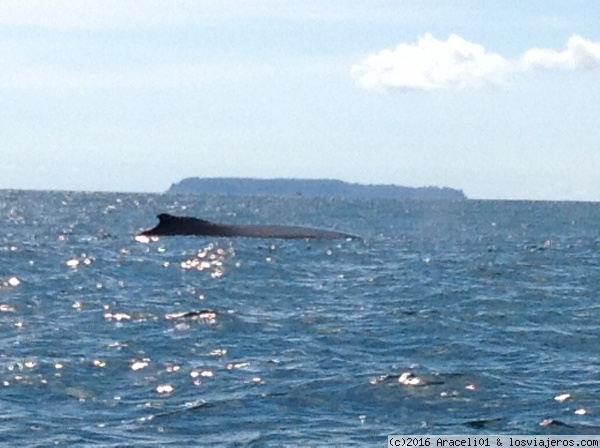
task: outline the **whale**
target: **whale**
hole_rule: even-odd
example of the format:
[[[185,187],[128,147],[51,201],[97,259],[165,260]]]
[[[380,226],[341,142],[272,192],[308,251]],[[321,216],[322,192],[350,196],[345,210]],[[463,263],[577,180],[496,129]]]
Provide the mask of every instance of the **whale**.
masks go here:
[[[141,232],[138,236],[165,236],[188,235],[202,236],[229,237],[270,238],[281,239],[339,239],[358,238],[354,235],[336,231],[297,226],[277,225],[233,225],[213,222],[192,217],[178,216],[163,213],[156,216],[160,221],[155,227]]]

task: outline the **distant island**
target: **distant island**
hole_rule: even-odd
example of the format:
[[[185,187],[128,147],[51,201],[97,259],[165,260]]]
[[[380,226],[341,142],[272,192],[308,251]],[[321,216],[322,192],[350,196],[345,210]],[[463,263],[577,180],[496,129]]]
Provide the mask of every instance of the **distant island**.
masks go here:
[[[325,179],[266,179],[244,178],[186,178],[174,184],[167,190],[167,194],[227,195],[292,196],[321,197],[376,198],[423,200],[463,200],[467,199],[464,193],[460,190],[443,187],[409,187],[393,185],[368,185]]]

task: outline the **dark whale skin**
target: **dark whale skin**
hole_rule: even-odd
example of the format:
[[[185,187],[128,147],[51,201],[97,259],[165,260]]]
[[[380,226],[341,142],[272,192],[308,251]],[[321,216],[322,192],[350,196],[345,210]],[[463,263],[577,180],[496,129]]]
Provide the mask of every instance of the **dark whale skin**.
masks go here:
[[[141,232],[139,236],[163,236],[186,235],[228,237],[276,238],[281,239],[327,239],[356,238],[356,236],[340,232],[295,226],[273,225],[231,225],[218,223],[191,217],[179,217],[164,213],[157,216],[159,220],[158,225],[151,229]]]

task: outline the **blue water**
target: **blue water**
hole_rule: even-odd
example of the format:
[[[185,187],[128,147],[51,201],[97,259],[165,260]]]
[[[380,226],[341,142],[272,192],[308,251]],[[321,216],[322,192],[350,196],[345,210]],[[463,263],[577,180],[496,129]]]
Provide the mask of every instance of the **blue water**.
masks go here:
[[[283,446],[314,445],[384,446],[388,434],[600,434],[600,204],[576,203],[467,201],[461,202],[415,202],[295,198],[224,197],[0,191],[0,443],[25,446],[75,445],[134,446]],[[133,235],[156,224],[155,214],[164,212],[234,223],[275,223],[329,228],[363,236],[365,241],[323,241],[169,237],[138,243]]]

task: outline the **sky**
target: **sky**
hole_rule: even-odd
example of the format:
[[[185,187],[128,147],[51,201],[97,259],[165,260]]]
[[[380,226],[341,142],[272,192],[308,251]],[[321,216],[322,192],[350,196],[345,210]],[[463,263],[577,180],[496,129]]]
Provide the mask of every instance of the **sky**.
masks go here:
[[[360,183],[450,187],[463,190],[470,199],[600,200],[600,2],[575,0],[516,1],[442,0],[77,0],[1,0],[0,5],[0,189],[162,192],[184,177],[328,178]]]

